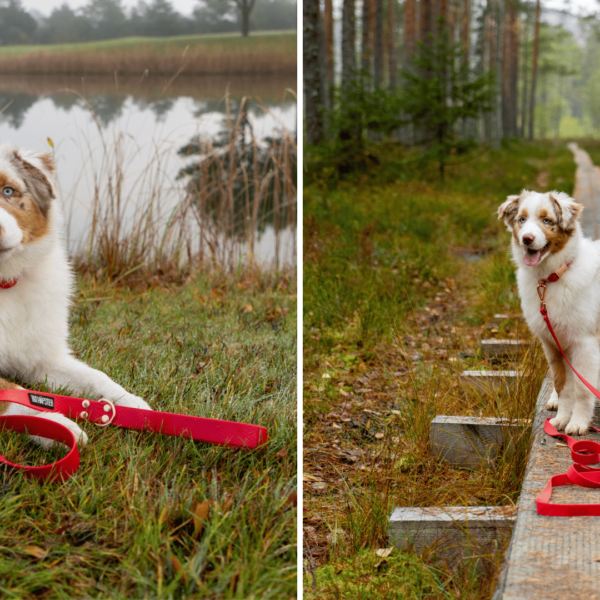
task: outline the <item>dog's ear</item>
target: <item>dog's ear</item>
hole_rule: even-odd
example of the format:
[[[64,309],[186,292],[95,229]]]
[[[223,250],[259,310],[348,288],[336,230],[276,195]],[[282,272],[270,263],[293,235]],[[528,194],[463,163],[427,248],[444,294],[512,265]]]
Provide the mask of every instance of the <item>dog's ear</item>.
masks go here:
[[[567,232],[572,231],[575,226],[576,221],[578,220],[584,207],[563,192],[553,191],[549,193],[549,197],[555,211],[557,219],[557,223],[561,229]]]
[[[50,154],[35,153],[28,153],[24,156],[17,150],[12,151],[11,161],[18,171],[31,195],[44,215],[46,216],[52,200],[56,198],[55,191],[50,179],[55,170],[55,162],[53,158]]]
[[[519,207],[520,195],[510,195],[507,199],[498,209],[498,219],[503,220],[508,228],[510,229],[513,225],[517,215]]]

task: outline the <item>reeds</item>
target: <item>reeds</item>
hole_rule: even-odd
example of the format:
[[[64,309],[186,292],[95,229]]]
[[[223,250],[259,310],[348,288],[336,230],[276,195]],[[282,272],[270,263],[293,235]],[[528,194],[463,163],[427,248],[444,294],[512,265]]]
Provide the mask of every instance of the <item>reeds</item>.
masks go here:
[[[296,142],[282,126],[276,138],[262,142],[246,127],[243,106],[236,120],[232,118],[226,97],[227,115],[224,132],[218,143],[209,139],[197,140],[179,152],[191,157],[190,145],[198,149],[192,163],[178,173],[167,171],[168,156],[173,154],[172,146],[155,148],[151,158],[142,172],[130,173],[133,153],[140,150],[121,132],[110,142],[106,141],[92,107],[88,104],[102,138],[102,159],[99,167],[93,167],[92,180],[91,224],[86,244],[70,249],[79,268],[115,282],[139,283],[153,276],[183,279],[193,270],[208,267],[232,274],[240,269],[274,267],[276,272],[295,265],[296,181]],[[259,238],[267,232],[274,237],[272,257],[268,264],[255,253]],[[92,150],[88,149],[93,166]]]
[[[259,74],[282,75],[296,72],[297,64],[294,35],[262,36],[266,39],[252,40],[245,44],[231,43],[235,38],[218,43],[197,41],[182,48],[178,45],[159,45],[141,40],[138,44],[110,45],[84,45],[80,48],[71,46],[66,49],[41,49],[37,47],[28,52],[0,52],[0,73],[31,74],[94,75],[100,74],[139,75],[145,74],[156,75],[214,75],[218,74],[237,75],[255,75]]]

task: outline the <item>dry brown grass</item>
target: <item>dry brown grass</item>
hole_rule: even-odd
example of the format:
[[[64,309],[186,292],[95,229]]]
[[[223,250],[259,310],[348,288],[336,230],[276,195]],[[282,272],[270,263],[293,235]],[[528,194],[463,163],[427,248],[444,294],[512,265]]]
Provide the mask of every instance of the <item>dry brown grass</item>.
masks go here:
[[[210,139],[200,143],[200,155],[194,155],[192,162],[201,174],[201,185],[183,182],[177,184],[163,166],[172,148],[156,149],[146,168],[136,176],[134,185],[126,184],[132,147],[122,133],[108,143],[101,134],[103,154],[100,169],[93,174],[92,223],[86,247],[72,249],[78,269],[108,278],[112,281],[134,285],[157,276],[176,282],[185,281],[193,271],[208,269],[239,274],[274,267],[276,274],[294,270],[295,247],[290,265],[283,257],[289,249],[280,246],[282,232],[295,227],[297,194],[295,181],[296,143],[290,133],[282,129],[280,135],[268,149],[268,161],[249,160],[248,149],[256,149],[259,143],[252,133],[246,134],[241,116],[234,120],[229,111],[229,102],[226,98],[227,110],[225,145],[216,147]],[[267,224],[274,229],[275,246],[271,264],[262,264],[254,255],[258,236]],[[88,104],[100,133],[101,127],[92,107]],[[240,146],[239,139],[244,134],[246,146]],[[171,199],[165,204],[165,192]]]
[[[37,46],[28,51],[24,49],[6,50],[0,53],[0,73],[87,75],[101,74],[138,75],[144,74],[159,75],[215,75],[219,74],[236,75],[281,75],[295,73],[297,65],[295,36],[287,34],[249,37],[247,42],[241,43],[237,38],[202,38],[198,36],[187,45],[146,42],[141,39],[136,43],[123,42],[122,46],[112,42],[44,48]]]

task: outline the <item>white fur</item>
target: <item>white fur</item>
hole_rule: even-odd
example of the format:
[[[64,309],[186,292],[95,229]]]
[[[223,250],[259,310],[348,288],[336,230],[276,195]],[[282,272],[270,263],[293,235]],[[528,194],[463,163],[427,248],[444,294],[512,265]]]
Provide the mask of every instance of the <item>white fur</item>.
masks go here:
[[[63,222],[57,202],[52,200],[48,214],[49,229],[41,239],[24,245],[15,228],[19,228],[17,221],[5,210],[0,208],[0,248],[12,248],[7,252],[0,252],[0,279],[10,280],[18,277],[18,283],[10,289],[0,289],[0,375],[6,378],[18,377],[31,384],[45,382],[55,387],[64,386],[76,394],[90,394],[93,399],[106,398],[118,405],[147,409],[151,409],[144,400],[129,393],[103,373],[90,367],[73,357],[69,345],[68,319],[73,285],[73,277],[61,233]],[[88,438],[76,423],[59,414],[39,411],[11,403],[5,414],[13,415],[18,414],[34,415],[56,421],[68,427],[83,444]],[[0,145],[0,171],[21,182],[18,171],[10,162],[7,148]],[[34,154],[22,153],[23,158],[44,172],[51,182],[52,176]]]
[[[546,303],[551,323],[565,353],[569,360],[582,376],[595,387],[599,388],[600,362],[600,241],[594,241],[583,236],[579,223],[573,220],[574,201],[565,194],[553,193],[563,210],[563,215],[574,229],[569,241],[561,251],[554,254],[547,252],[536,266],[528,266],[523,262],[524,246],[512,237],[513,259],[517,267],[517,279],[523,314],[531,331],[542,343],[546,355],[549,361],[555,344],[540,313],[540,299],[537,292],[538,279],[546,278],[564,264],[573,261],[559,281],[547,284]],[[558,409],[557,416],[550,421],[558,429],[570,434],[582,434],[587,431],[592,420],[595,398],[576,377],[565,362],[566,384],[560,394],[553,393],[548,404],[549,409]],[[532,221],[542,208],[553,210],[548,194],[524,193],[520,206],[526,207]],[[536,248],[541,248],[546,242],[542,229],[534,223],[526,223],[528,230],[536,236]],[[519,242],[523,237],[519,231]]]

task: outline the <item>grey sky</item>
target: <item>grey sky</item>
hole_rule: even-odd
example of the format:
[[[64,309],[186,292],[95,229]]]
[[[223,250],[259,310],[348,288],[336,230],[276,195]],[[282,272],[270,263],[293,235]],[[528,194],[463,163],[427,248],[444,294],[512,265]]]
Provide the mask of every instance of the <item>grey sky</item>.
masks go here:
[[[54,8],[58,7],[66,3],[72,8],[76,9],[88,4],[89,0],[22,0],[22,4],[26,10],[30,10],[35,9],[46,15],[50,14]],[[182,14],[187,15],[191,14],[193,7],[197,4],[196,0],[170,0],[175,9]],[[138,0],[123,0],[122,4],[127,8],[133,7],[137,5]]]

